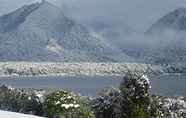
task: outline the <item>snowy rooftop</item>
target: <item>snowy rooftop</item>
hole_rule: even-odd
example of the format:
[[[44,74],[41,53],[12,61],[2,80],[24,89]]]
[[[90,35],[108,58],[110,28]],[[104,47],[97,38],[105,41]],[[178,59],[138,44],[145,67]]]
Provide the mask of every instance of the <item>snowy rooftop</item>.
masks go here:
[[[28,115],[17,113],[4,111],[0,111],[0,116],[3,118],[41,118],[43,117],[31,116],[33,115]]]

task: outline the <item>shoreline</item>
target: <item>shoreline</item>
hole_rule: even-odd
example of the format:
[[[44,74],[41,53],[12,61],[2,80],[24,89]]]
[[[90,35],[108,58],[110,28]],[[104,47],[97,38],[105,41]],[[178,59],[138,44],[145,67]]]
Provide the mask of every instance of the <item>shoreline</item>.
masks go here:
[[[82,74],[70,74],[72,75],[66,74],[47,74],[45,75],[0,75],[0,79],[3,78],[8,78],[6,79],[11,78],[19,78],[17,77],[26,78],[32,78],[36,77],[36,78],[40,77],[44,78],[42,77],[78,77],[76,76],[81,77],[81,76],[88,77],[92,77],[97,76],[101,77],[110,76],[118,77],[122,77],[125,75],[123,74],[96,74],[92,75]],[[149,76],[181,76],[186,75],[186,73],[162,73],[164,74],[152,75]]]
[[[16,76],[27,76],[25,77],[32,76],[75,76],[79,75],[88,76],[97,76],[95,75],[104,76],[113,76],[111,75],[117,76],[121,76],[125,74],[126,72],[130,70],[133,71],[137,70],[138,71],[146,72],[148,71],[152,73],[154,72],[161,73],[161,67],[157,66],[155,66],[139,63],[87,63],[89,62],[81,63],[72,63],[48,62],[40,62],[42,63],[36,62],[0,62],[0,76],[11,76],[9,77]]]
[[[96,63],[94,62],[90,63],[86,62],[76,63],[53,62],[0,62],[0,77],[45,77],[50,76],[54,77],[63,76],[61,77],[68,76],[118,76],[123,76],[129,71],[138,71],[146,73],[148,75],[153,75],[157,76],[162,75],[184,75],[186,74],[185,69],[178,66],[171,65],[167,66],[154,65],[139,63]],[[179,68],[179,71],[174,71],[174,68]]]

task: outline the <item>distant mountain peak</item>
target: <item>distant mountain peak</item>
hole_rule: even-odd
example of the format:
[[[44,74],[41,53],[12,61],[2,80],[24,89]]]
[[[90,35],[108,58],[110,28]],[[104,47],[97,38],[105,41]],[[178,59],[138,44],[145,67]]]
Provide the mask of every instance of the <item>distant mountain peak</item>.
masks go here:
[[[152,34],[155,33],[164,33],[162,32],[171,30],[178,31],[182,31],[186,30],[186,7],[181,7],[169,13],[163,17],[159,19],[156,23],[155,22],[147,32],[148,33]]]
[[[10,30],[16,29],[19,25],[25,21],[28,15],[29,15],[34,11],[40,7],[41,3],[33,3],[35,4],[27,5],[26,5],[20,8],[15,11],[0,17],[0,32],[6,32]]]
[[[186,7],[181,7],[177,9],[170,13],[170,14],[174,14],[178,17],[184,16],[185,18],[186,16]]]
[[[39,24],[43,28],[50,28],[48,27],[44,27],[47,26],[49,22],[50,23],[54,22],[55,25],[55,20],[57,20],[58,21],[58,25],[60,28],[61,24],[60,22],[66,22],[64,16],[63,11],[62,13],[61,9],[45,0],[41,1],[43,2],[37,2],[29,5],[25,5],[22,7],[10,13],[0,17],[0,32],[3,33],[8,32],[13,30],[17,30],[18,27],[24,23],[24,24],[37,25],[38,28]],[[62,21],[59,21],[60,19]],[[65,24],[67,23],[63,23]]]

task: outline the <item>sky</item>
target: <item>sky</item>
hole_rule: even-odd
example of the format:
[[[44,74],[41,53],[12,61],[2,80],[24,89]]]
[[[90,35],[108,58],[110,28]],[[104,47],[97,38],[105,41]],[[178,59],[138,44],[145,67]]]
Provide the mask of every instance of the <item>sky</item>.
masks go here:
[[[156,21],[161,17],[177,8],[181,7],[186,6],[186,0],[134,0],[48,0],[48,1],[57,5],[61,7],[64,11],[66,15],[75,19],[79,22],[84,23],[91,22],[95,21],[104,22],[116,25],[120,25],[123,27],[128,26],[135,30],[140,31],[142,32],[146,30]],[[38,0],[0,0],[0,15],[2,15],[14,10],[22,6],[22,5]]]

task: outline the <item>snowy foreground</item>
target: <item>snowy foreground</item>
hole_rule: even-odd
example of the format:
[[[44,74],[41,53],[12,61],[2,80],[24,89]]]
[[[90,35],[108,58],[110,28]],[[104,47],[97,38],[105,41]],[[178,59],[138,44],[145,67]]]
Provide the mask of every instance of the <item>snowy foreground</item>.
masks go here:
[[[28,115],[17,113],[4,111],[0,111],[0,117],[3,118],[43,118],[41,117],[34,116],[32,115]]]
[[[65,63],[45,62],[41,63],[37,62],[0,62],[0,76],[54,76],[61,75],[59,76],[68,75],[72,75],[70,76],[77,75],[86,75],[90,76],[99,75],[123,75],[129,70],[138,70],[143,72],[154,73],[162,73],[163,70],[161,66],[144,64],[134,63]]]

